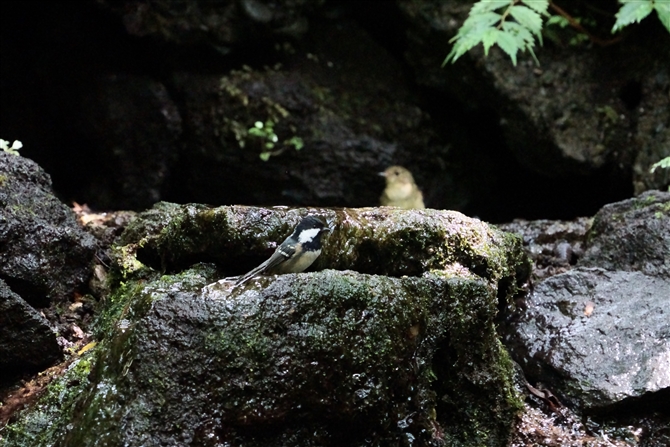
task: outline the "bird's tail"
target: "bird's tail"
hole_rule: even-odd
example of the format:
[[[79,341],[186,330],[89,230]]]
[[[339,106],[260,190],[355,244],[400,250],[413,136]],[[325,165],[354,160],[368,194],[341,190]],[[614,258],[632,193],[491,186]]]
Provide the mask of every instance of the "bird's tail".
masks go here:
[[[261,273],[266,267],[267,265],[267,261],[257,267],[240,277],[239,277],[235,283],[235,286],[241,285],[252,279],[254,277]]]

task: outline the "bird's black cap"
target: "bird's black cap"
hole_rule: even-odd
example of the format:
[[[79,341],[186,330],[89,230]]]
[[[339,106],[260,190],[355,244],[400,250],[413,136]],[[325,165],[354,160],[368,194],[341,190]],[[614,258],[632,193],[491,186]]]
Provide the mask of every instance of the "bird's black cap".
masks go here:
[[[320,229],[325,227],[326,223],[318,217],[313,215],[309,215],[304,217],[301,221],[296,228],[296,232],[298,232],[309,229],[313,229],[317,228]]]

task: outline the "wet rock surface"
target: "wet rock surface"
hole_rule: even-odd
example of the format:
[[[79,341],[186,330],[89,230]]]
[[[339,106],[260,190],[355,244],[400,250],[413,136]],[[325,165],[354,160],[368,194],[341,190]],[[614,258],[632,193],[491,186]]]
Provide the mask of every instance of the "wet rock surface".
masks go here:
[[[65,438],[64,445],[86,444],[101,437],[92,427],[105,426],[103,440],[109,444],[144,445],[195,443],[214,445],[227,442],[248,445],[390,445],[417,442],[421,444],[472,437],[483,445],[498,445],[508,434],[518,406],[506,375],[505,356],[489,323],[495,315],[495,293],[482,281],[445,280],[438,277],[396,279],[327,270],[320,272],[260,279],[242,290],[232,289],[232,283],[217,283],[202,292],[195,287],[207,284],[202,278],[173,278],[153,283],[138,290],[124,329],[118,329],[103,367],[94,371],[96,388],[80,404],[82,420]],[[99,409],[119,408],[100,417]],[[477,419],[477,431],[466,428]],[[182,429],[169,429],[176,424]]]
[[[522,237],[525,250],[533,262],[533,271],[532,275],[533,281],[538,281],[569,270],[573,268],[584,254],[587,233],[592,224],[592,218],[580,218],[573,221],[563,221],[543,220],[529,221],[520,219],[509,223],[496,225],[502,230],[517,234]]]
[[[0,383],[14,375],[24,371],[34,372],[53,363],[62,356],[61,348],[57,341],[57,335],[50,326],[47,320],[8,287],[5,282],[0,279]]]
[[[114,257],[125,278],[115,288],[96,330],[105,341],[96,349],[97,361],[86,381],[85,392],[67,404],[68,413],[49,429],[49,439],[63,445],[86,445],[93,442],[134,445],[241,443],[247,445],[400,445],[413,442],[424,445],[475,441],[479,445],[502,445],[509,436],[521,405],[512,380],[512,364],[499,341],[494,324],[500,300],[510,301],[518,285],[527,279],[528,267],[519,239],[457,213],[433,211],[410,212],[390,209],[296,210],[161,204],[130,224]],[[220,277],[225,276],[241,248],[260,258],[307,212],[316,213],[336,224],[315,269],[349,264],[371,270],[373,254],[379,252],[376,270],[388,275],[326,269],[320,272],[259,277],[240,287]],[[12,427],[10,442],[20,445],[30,440],[40,425],[28,415]],[[219,267],[207,263],[184,268],[185,260],[204,256],[217,252]],[[148,265],[160,258],[175,273],[164,275]]]
[[[73,212],[56,198],[52,190],[50,177],[34,161],[0,151],[0,278],[16,293],[34,307],[47,307],[52,300],[61,301],[69,297],[89,279],[92,260],[97,249],[96,239],[77,226]]]
[[[666,404],[670,387],[670,314],[667,309],[670,283],[667,267],[669,249],[668,226],[670,193],[650,191],[635,198],[605,206],[592,221],[584,220],[569,223],[515,222],[501,227],[523,235],[525,245],[535,262],[550,266],[535,273],[536,281],[528,298],[524,299],[506,330],[505,342],[513,356],[522,366],[529,382],[548,388],[564,404],[615,426],[628,425],[635,428],[634,442],[650,446],[665,446],[670,438],[664,429],[670,420]],[[571,262],[562,262],[557,240],[580,249],[572,251]]]
[[[269,257],[281,241],[289,234],[305,213],[320,215],[335,231],[324,237],[322,253],[314,265],[315,269],[324,268],[349,269],[365,273],[398,277],[405,275],[419,276],[434,269],[447,270],[454,274],[476,275],[486,279],[494,286],[511,279],[522,282],[530,275],[530,267],[518,238],[495,228],[478,219],[469,218],[458,212],[426,209],[409,212],[395,208],[325,209],[290,209],[285,207],[261,208],[238,206],[212,208],[200,205],[179,205],[165,202],[142,214],[127,227],[120,242],[135,251],[140,261],[156,269],[175,272],[200,260],[213,261],[229,276],[245,273]],[[511,291],[517,285],[507,284]]]
[[[513,340],[507,342],[519,345],[512,351],[523,360],[522,366],[530,380],[541,381],[555,393],[563,396],[564,402],[591,412],[601,412],[625,405],[625,401],[650,398],[654,393],[663,392],[670,386],[670,315],[667,304],[670,279],[649,276],[640,272],[608,271],[602,269],[580,267],[569,272],[553,276],[537,285],[528,303],[528,308]]]

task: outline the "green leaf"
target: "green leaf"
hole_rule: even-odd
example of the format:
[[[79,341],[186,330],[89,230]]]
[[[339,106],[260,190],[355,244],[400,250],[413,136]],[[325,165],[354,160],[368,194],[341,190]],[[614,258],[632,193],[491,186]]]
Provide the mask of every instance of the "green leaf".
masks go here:
[[[501,15],[493,12],[488,12],[482,14],[468,17],[465,21],[455,37],[450,40],[452,41],[460,39],[472,34],[479,34],[484,32],[488,28],[498,23],[502,17]]]
[[[659,19],[670,33],[670,2],[663,2],[657,1],[654,6],[654,8],[658,15]]]
[[[469,13],[469,17],[470,16],[481,14],[487,12],[493,11],[497,9],[511,5],[513,2],[513,0],[481,0],[473,5]]]
[[[302,138],[295,136],[291,138],[286,142],[286,143],[294,146],[296,150],[300,150],[304,147],[304,143],[302,139]]]
[[[527,0],[523,3],[540,14],[546,15],[549,4],[549,0]]]
[[[515,66],[517,61],[516,56],[519,49],[531,51],[533,58],[538,62],[532,50],[535,43],[534,34],[542,43],[542,18],[540,14],[545,14],[549,4],[549,0],[527,0],[522,6],[520,0],[481,0],[471,7],[469,15],[457,33],[449,42],[454,44],[450,52],[443,62],[443,66],[449,62],[454,62],[464,54],[480,43],[483,44],[485,54],[487,55],[491,47],[497,44],[509,55]],[[493,11],[507,7],[504,17],[508,16],[515,21],[503,21],[503,15]]]
[[[528,50],[535,62],[538,66],[540,65],[539,61],[536,56],[534,52],[532,47],[527,47]]]
[[[542,19],[538,13],[524,6],[517,5],[510,8],[510,14],[518,23],[527,28],[534,34],[540,34],[542,27]]]
[[[562,28],[564,28],[568,26],[570,22],[565,18],[563,16],[557,15],[553,15],[547,20],[546,25],[557,25]]]
[[[487,12],[480,15],[468,17],[455,37],[450,40],[450,42],[455,42],[452,49],[443,62],[443,66],[450,61],[454,62],[460,57],[472,48],[481,42],[486,32],[499,22],[502,16],[499,14],[491,12]]]
[[[514,66],[516,66],[517,62],[516,54],[520,47],[517,44],[517,39],[509,33],[501,32],[498,37],[499,37],[497,43],[504,52],[507,53],[512,60]]]
[[[613,33],[633,23],[639,22],[650,14],[654,6],[652,0],[620,0],[623,5],[617,13],[616,16],[617,19],[613,27],[612,32]]]
[[[670,157],[665,157],[667,158],[662,159],[656,163],[653,164],[648,172],[653,173],[658,168],[670,169]]]
[[[269,152],[262,152],[259,156],[262,161],[268,161],[271,155],[271,153]]]
[[[489,48],[497,42],[500,31],[496,28],[488,28],[482,37],[482,42],[484,47],[485,55],[488,55]]]
[[[525,49],[525,48],[534,46],[534,40],[532,35],[529,30],[522,26],[517,23],[511,22],[505,22],[502,27],[504,31],[515,39],[519,48]]]

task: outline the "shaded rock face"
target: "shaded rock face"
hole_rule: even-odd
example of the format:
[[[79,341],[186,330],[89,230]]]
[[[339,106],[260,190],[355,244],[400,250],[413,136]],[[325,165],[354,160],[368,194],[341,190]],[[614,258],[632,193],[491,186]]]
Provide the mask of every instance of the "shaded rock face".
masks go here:
[[[50,365],[61,357],[62,353],[56,338],[56,334],[50,327],[47,320],[8,287],[5,282],[0,279],[0,381],[22,371],[35,371],[42,367]]]
[[[638,271],[651,276],[670,277],[670,192],[649,191],[636,198],[604,206],[595,217],[588,238],[588,248],[579,264],[585,266],[598,266],[609,270]]]
[[[163,198],[168,179],[181,148],[182,119],[176,105],[163,84],[149,77],[125,74],[104,76],[97,79],[83,105],[88,139],[100,150],[96,158],[96,170],[102,171],[90,183],[90,189],[98,207],[112,207],[123,209],[139,209],[150,206]]]
[[[506,55],[496,47],[486,58],[480,45],[445,70],[439,70],[439,64],[425,62],[441,61],[450,50],[447,41],[454,35],[467,17],[470,2],[456,1],[445,4],[429,1],[400,0],[398,4],[410,23],[408,60],[415,68],[418,81],[469,103],[474,101],[481,107],[494,109],[499,117],[507,146],[517,157],[519,162],[549,178],[568,173],[593,173],[604,166],[615,172],[614,178],[624,180],[625,173],[616,167],[617,162],[630,167],[639,153],[636,169],[637,183],[659,188],[662,184],[654,181],[648,171],[650,165],[669,154],[668,126],[670,110],[667,106],[670,81],[670,64],[667,54],[670,37],[659,21],[644,23],[646,28],[635,30],[618,44],[605,47],[595,45],[579,50],[567,43],[570,37],[547,25],[545,45],[536,51],[540,64],[536,65],[528,54],[523,55],[515,68]]]
[[[456,205],[456,199],[442,195],[455,185],[445,169],[447,146],[431,128],[432,120],[413,101],[401,68],[389,53],[353,22],[342,21],[337,24],[325,22],[312,31],[310,39],[297,48],[277,53],[273,68],[259,69],[247,67],[219,75],[197,75],[184,71],[175,74],[169,83],[181,99],[184,113],[184,130],[195,150],[189,150],[173,173],[184,182],[167,192],[179,202],[195,201],[214,204],[346,206],[356,207],[377,205],[385,183],[376,174],[392,164],[404,164],[417,174],[417,181],[428,193],[425,199],[434,207]],[[249,130],[262,123],[265,135],[253,135]],[[270,158],[267,162],[259,158],[263,152]]]
[[[574,403],[587,412],[600,413],[638,408],[644,413],[660,411],[667,415],[667,390],[670,386],[670,338],[670,318],[667,312],[667,304],[670,297],[670,276],[667,269],[670,244],[670,193],[650,191],[636,198],[605,206],[595,217],[587,235],[584,254],[577,262],[578,267],[546,279],[536,286],[528,301],[528,308],[513,326],[507,340],[514,356],[523,366],[529,380],[542,382],[565,400]]]
[[[567,42],[575,35],[546,25],[544,45],[535,51],[541,64],[536,65],[528,54],[520,55],[518,66],[514,66],[502,51],[494,47],[486,58],[480,45],[443,70],[439,64],[451,49],[449,42],[467,17],[473,2],[465,1],[440,2],[430,1],[400,0],[397,4],[408,22],[406,60],[413,68],[416,82],[444,94],[443,103],[462,102],[470,108],[490,112],[494,117],[486,133],[500,132],[500,138],[490,145],[495,151],[453,149],[451,155],[456,164],[475,164],[481,174],[475,177],[477,183],[490,184],[488,190],[506,191],[502,197],[519,195],[536,203],[530,213],[522,210],[504,221],[523,215],[528,218],[570,218],[593,214],[602,204],[621,200],[649,189],[667,189],[670,177],[664,172],[648,173],[651,164],[670,155],[670,109],[667,105],[670,82],[670,67],[667,49],[670,45],[670,36],[658,20],[644,23],[615,45],[604,47],[593,45],[577,48]],[[599,35],[608,35],[610,25],[599,15],[593,19],[602,27]],[[456,183],[465,185],[472,180],[455,172]],[[617,7],[615,2],[608,2],[613,16]],[[513,156],[522,167],[508,164]],[[500,151],[507,154],[502,160],[495,157]],[[577,5],[562,5],[568,12]],[[521,184],[515,185],[515,178],[523,179]],[[483,215],[478,211],[465,210],[469,213]]]
[[[510,223],[497,225],[502,230],[517,234],[523,238],[524,248],[533,262],[533,281],[538,281],[554,275],[568,271],[573,268],[584,255],[584,250],[586,242],[586,235],[592,224],[593,218],[580,218],[573,221],[560,221],[542,220],[530,221],[519,219]]]
[[[79,81],[67,99],[69,108],[77,111],[76,128],[49,138],[61,141],[62,150],[84,168],[76,183],[62,161],[40,151],[40,139],[23,139],[25,150],[48,169],[61,191],[94,208],[148,208],[159,200],[220,204],[331,206],[376,206],[385,183],[376,174],[392,164],[402,164],[413,170],[430,206],[455,208],[465,200],[447,169],[448,144],[438,134],[427,112],[420,109],[397,60],[351,19],[310,16],[309,37],[294,40],[290,23],[303,23],[323,2],[267,2],[255,1],[191,4],[187,9],[181,2],[125,2],[103,8],[106,27],[123,23],[131,34],[158,37],[160,41],[105,34],[90,40],[114,46],[113,58],[98,61],[109,48],[95,48],[88,57],[94,60],[74,74]],[[73,17],[93,12],[63,4],[63,28],[69,29]],[[248,135],[257,121],[274,125],[267,138]],[[22,122],[10,122],[6,134],[28,134],[41,136],[39,129],[31,133]],[[274,144],[269,162],[259,158],[267,143]],[[257,22],[261,10],[269,8],[271,20]],[[59,112],[49,111],[49,117],[34,116],[33,121],[46,120]],[[122,15],[111,25],[110,9]],[[231,54],[225,56],[224,46],[231,45]],[[62,59],[58,49],[52,59]],[[41,67],[33,71],[47,72],[49,68]]]
[[[539,52],[543,71],[524,61],[518,69],[497,54],[471,65],[468,57],[443,70],[439,64],[448,51],[447,42],[469,9],[468,2],[387,2],[266,2],[254,0],[222,3],[137,2],[42,5],[38,12],[16,3],[8,11],[6,50],[18,69],[2,74],[11,107],[0,124],[4,137],[21,138],[28,154],[48,169],[61,193],[97,208],[147,207],[159,200],[221,204],[340,206],[375,206],[384,183],[374,174],[393,163],[412,169],[429,207],[461,210],[497,222],[523,215],[529,218],[591,214],[604,203],[631,194],[630,165],[642,147],[645,153],[634,170],[642,176],[665,143],[667,84],[663,56],[638,64],[632,49],[628,59],[615,54],[598,54],[606,64],[591,56],[599,50],[560,50],[549,44]],[[247,135],[255,123],[273,121],[277,142]],[[638,84],[640,113],[635,101],[615,98],[620,91],[635,91]],[[600,71],[618,74],[620,67],[626,79],[600,82]],[[258,157],[267,143],[274,144],[269,162],[262,162]],[[19,27],[25,17],[38,23],[33,34]],[[37,48],[48,57],[23,60]],[[61,82],[68,87],[56,91],[43,86]],[[73,167],[71,159],[83,177],[70,175]],[[633,73],[611,61],[636,67]],[[631,141],[628,129],[637,128]],[[529,190],[539,200],[528,200]]]
[[[51,300],[63,300],[84,284],[90,275],[89,267],[97,248],[95,239],[76,224],[73,212],[54,196],[49,175],[30,159],[0,152],[0,276],[12,290],[33,306],[47,307]]]
[[[325,1],[295,0],[266,2],[261,0],[244,0],[236,2],[213,3],[208,1],[194,1],[187,5],[180,1],[163,0],[149,4],[133,0],[120,2],[100,2],[123,15],[123,23],[130,34],[141,36],[154,35],[168,41],[184,44],[205,41],[221,46],[233,45],[252,40],[270,38],[274,35],[300,36],[308,29],[306,14],[321,6]]]
[[[65,405],[68,411],[49,428],[44,442],[65,446],[97,444],[108,445],[294,445],[506,445],[520,404],[512,381],[513,367],[497,336],[494,324],[500,301],[508,302],[530,273],[519,239],[455,212],[384,209],[304,209],[233,207],[212,208],[162,203],[128,225],[114,259],[125,279],[117,287],[98,323],[98,334],[105,339],[96,349],[97,359],[81,396]],[[316,272],[259,277],[238,288],[221,276],[238,273],[267,256],[305,214],[317,214],[336,228],[324,241],[324,250],[313,269],[334,268]],[[28,415],[9,431],[12,444],[23,445],[42,427]],[[216,264],[194,264],[199,259],[215,260]],[[165,275],[150,267],[163,265]]]

